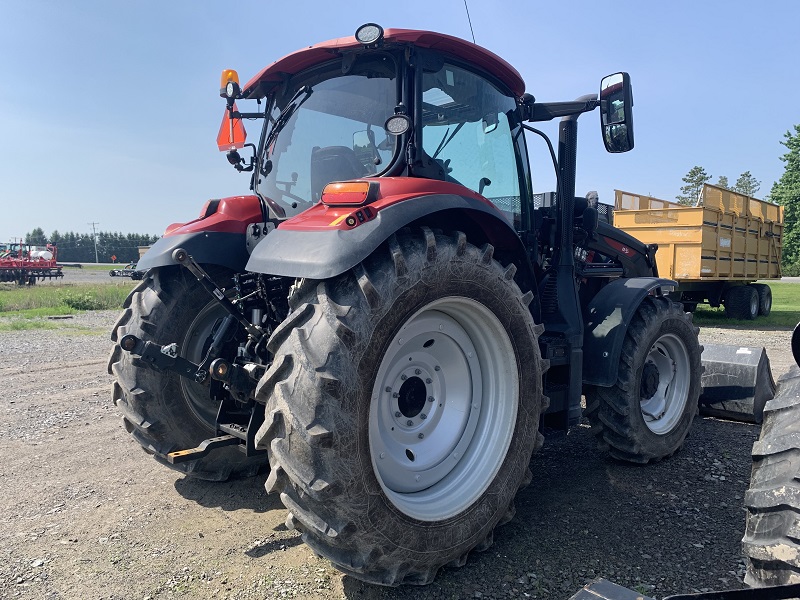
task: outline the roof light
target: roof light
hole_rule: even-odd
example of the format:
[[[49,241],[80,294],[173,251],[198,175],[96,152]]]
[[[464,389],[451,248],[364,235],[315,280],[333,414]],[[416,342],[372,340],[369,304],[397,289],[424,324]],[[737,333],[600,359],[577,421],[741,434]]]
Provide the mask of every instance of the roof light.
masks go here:
[[[342,205],[357,206],[362,205],[369,201],[373,200],[377,193],[378,184],[376,182],[360,181],[355,182],[330,183],[324,187],[321,200],[323,204],[330,205]]]
[[[374,23],[366,23],[358,28],[355,34],[357,41],[365,46],[373,46],[379,44],[383,39],[384,31],[382,27]]]
[[[234,70],[230,69],[226,69],[222,71],[220,87],[220,96],[234,99],[238,97],[240,92],[240,87],[238,73]]]

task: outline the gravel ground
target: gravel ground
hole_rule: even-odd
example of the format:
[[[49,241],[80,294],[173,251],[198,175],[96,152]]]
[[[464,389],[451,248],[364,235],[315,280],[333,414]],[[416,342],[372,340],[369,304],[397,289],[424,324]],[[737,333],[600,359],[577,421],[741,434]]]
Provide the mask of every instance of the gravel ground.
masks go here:
[[[430,587],[383,589],[341,575],[302,544],[297,534],[284,527],[285,511],[277,498],[264,493],[265,473],[252,479],[214,484],[187,479],[155,463],[128,437],[110,400],[111,378],[105,370],[115,312],[99,311],[59,322],[59,329],[0,333],[0,454],[0,598],[232,598],[520,598],[565,599],[599,575],[658,598],[674,593],[742,587],[743,563],[739,547],[744,525],[742,498],[749,481],[751,447],[759,432],[756,426],[698,417],[683,449],[670,459],[644,468],[620,464],[599,456],[587,426],[578,426],[561,439],[550,439],[532,461],[533,483],[518,496],[516,519],[496,531],[495,543],[487,552],[473,555],[463,569],[443,571]],[[745,331],[712,327],[701,331],[701,342],[761,344],[767,348],[776,378],[788,369],[790,331]]]

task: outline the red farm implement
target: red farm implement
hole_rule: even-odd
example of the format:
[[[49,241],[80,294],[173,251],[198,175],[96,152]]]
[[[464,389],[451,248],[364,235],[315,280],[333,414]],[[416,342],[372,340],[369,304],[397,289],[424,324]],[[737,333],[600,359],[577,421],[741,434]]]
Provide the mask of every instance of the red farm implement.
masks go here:
[[[39,246],[21,243],[0,244],[0,282],[14,282],[20,285],[34,285],[39,280],[63,277],[62,267],[57,264],[57,249],[54,245]]]

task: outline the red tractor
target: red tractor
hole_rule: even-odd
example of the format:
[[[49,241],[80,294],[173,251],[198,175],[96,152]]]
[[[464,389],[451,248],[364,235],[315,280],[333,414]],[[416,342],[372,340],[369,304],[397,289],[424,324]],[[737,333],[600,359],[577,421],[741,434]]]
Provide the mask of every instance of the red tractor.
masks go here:
[[[495,527],[513,518],[515,494],[532,479],[528,464],[547,432],[565,431],[586,416],[603,451],[618,459],[645,464],[678,451],[697,411],[702,353],[690,316],[666,294],[676,283],[657,276],[654,250],[598,219],[597,209],[575,194],[577,118],[599,107],[602,139],[610,153],[633,149],[632,92],[626,72],[603,78],[599,93],[568,102],[537,103],[515,68],[480,46],[444,34],[364,25],[352,36],[309,46],[272,63],[241,87],[235,71],[224,71],[220,92],[227,102],[219,143],[234,168],[250,174],[251,195],[210,200],[194,221],[173,225],[137,264],[146,276],[131,294],[112,335],[117,344],[108,366],[116,379],[113,395],[129,432],[156,460],[194,477],[220,480],[270,467],[267,490],[279,494],[306,543],[341,570],[363,580],[386,585],[429,583],[443,565],[463,565],[471,551],[489,547]],[[543,137],[558,177],[555,194],[533,194],[524,131]],[[561,117],[558,150],[530,124]],[[243,121],[264,122],[257,144],[245,143]],[[254,112],[240,112],[236,102],[255,101]]]

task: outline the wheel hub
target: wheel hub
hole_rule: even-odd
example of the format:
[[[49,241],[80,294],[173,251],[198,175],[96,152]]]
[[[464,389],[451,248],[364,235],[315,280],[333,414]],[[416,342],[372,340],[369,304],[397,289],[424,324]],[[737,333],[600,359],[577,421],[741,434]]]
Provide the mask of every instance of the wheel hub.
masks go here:
[[[642,399],[649,399],[654,396],[658,389],[659,383],[659,374],[658,367],[652,362],[647,362],[644,366],[643,370],[640,394]]]
[[[404,417],[411,419],[421,415],[426,415],[423,412],[428,394],[426,386],[422,379],[416,375],[409,377],[405,376],[402,377],[407,377],[400,387],[398,402],[398,407],[400,414]],[[416,369],[416,373],[421,373],[420,369]],[[421,416],[423,419],[427,417]]]
[[[682,340],[674,334],[670,333],[660,337],[651,347],[642,370],[640,389],[640,408],[646,425],[654,434],[661,435],[669,433],[681,419],[688,399],[690,375],[690,367],[687,349]]]

